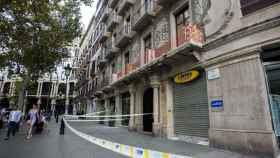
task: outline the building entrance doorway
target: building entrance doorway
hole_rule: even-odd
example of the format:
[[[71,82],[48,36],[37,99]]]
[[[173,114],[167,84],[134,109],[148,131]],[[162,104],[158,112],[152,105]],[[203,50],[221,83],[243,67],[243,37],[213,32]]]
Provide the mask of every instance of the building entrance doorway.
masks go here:
[[[146,90],[143,97],[143,113],[148,115],[144,115],[143,118],[143,131],[148,132],[153,132],[153,120],[154,122],[153,117],[153,90],[154,89],[150,88]]]

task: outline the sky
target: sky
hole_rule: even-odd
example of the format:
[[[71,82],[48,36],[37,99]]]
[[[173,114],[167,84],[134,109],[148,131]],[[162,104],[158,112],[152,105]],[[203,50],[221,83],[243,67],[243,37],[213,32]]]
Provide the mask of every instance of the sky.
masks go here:
[[[97,3],[98,0],[95,0],[91,7],[86,6],[82,6],[81,10],[82,16],[82,20],[81,20],[85,27],[84,29],[86,29],[88,25],[89,24],[92,17],[95,12],[96,7]]]

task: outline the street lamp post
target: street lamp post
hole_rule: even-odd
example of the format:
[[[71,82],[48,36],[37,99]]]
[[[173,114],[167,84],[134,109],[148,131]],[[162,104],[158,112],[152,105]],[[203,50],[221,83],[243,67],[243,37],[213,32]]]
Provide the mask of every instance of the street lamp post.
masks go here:
[[[66,93],[65,108],[65,114],[68,114],[69,104],[69,90],[70,88],[68,82],[69,77],[71,73],[72,67],[71,69],[70,64],[66,64],[68,65],[65,67],[64,66],[65,71],[66,81]]]
[[[4,84],[4,76],[1,76],[0,79],[0,98],[2,95],[2,87]]]

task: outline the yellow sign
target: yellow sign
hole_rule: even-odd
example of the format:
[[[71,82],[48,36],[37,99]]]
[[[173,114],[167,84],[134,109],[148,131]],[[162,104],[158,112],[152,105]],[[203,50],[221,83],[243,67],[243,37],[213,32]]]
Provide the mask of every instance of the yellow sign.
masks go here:
[[[179,75],[176,75],[174,79],[175,83],[181,84],[189,82],[195,79],[200,75],[199,71],[195,70],[191,70],[193,71],[190,71],[178,74]]]

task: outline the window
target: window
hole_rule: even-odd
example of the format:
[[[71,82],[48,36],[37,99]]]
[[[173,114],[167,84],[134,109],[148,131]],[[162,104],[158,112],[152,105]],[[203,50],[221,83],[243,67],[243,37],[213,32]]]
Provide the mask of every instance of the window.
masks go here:
[[[129,15],[125,20],[125,33],[129,33],[131,29],[130,30],[131,26],[130,17]]]
[[[145,12],[147,12],[151,11],[152,7],[152,0],[145,0],[144,4],[145,6]]]
[[[146,52],[152,48],[152,44],[151,35],[150,33],[145,39],[144,37],[144,44],[145,48],[144,46],[145,53]]]
[[[129,64],[130,62],[130,56],[128,51],[127,53],[125,53],[124,57],[125,61],[125,65]]]
[[[178,46],[184,43],[186,39],[185,39],[184,35],[185,26],[187,26],[189,22],[190,17],[189,14],[188,8],[189,7],[185,8],[177,14],[175,15],[176,23],[176,32],[177,42],[177,46]]]
[[[117,36],[116,33],[114,33],[112,39],[112,44],[115,45],[116,37]]]
[[[113,74],[117,73],[116,72],[116,66],[114,62],[111,66],[112,75]]]
[[[144,37],[144,51],[145,55],[144,53],[145,61],[145,63],[148,63],[149,59],[149,55],[150,51],[152,48],[152,38],[150,33],[145,39]]]
[[[245,15],[249,14],[258,10],[269,6],[280,2],[280,0],[240,0],[241,6],[242,14]]]

